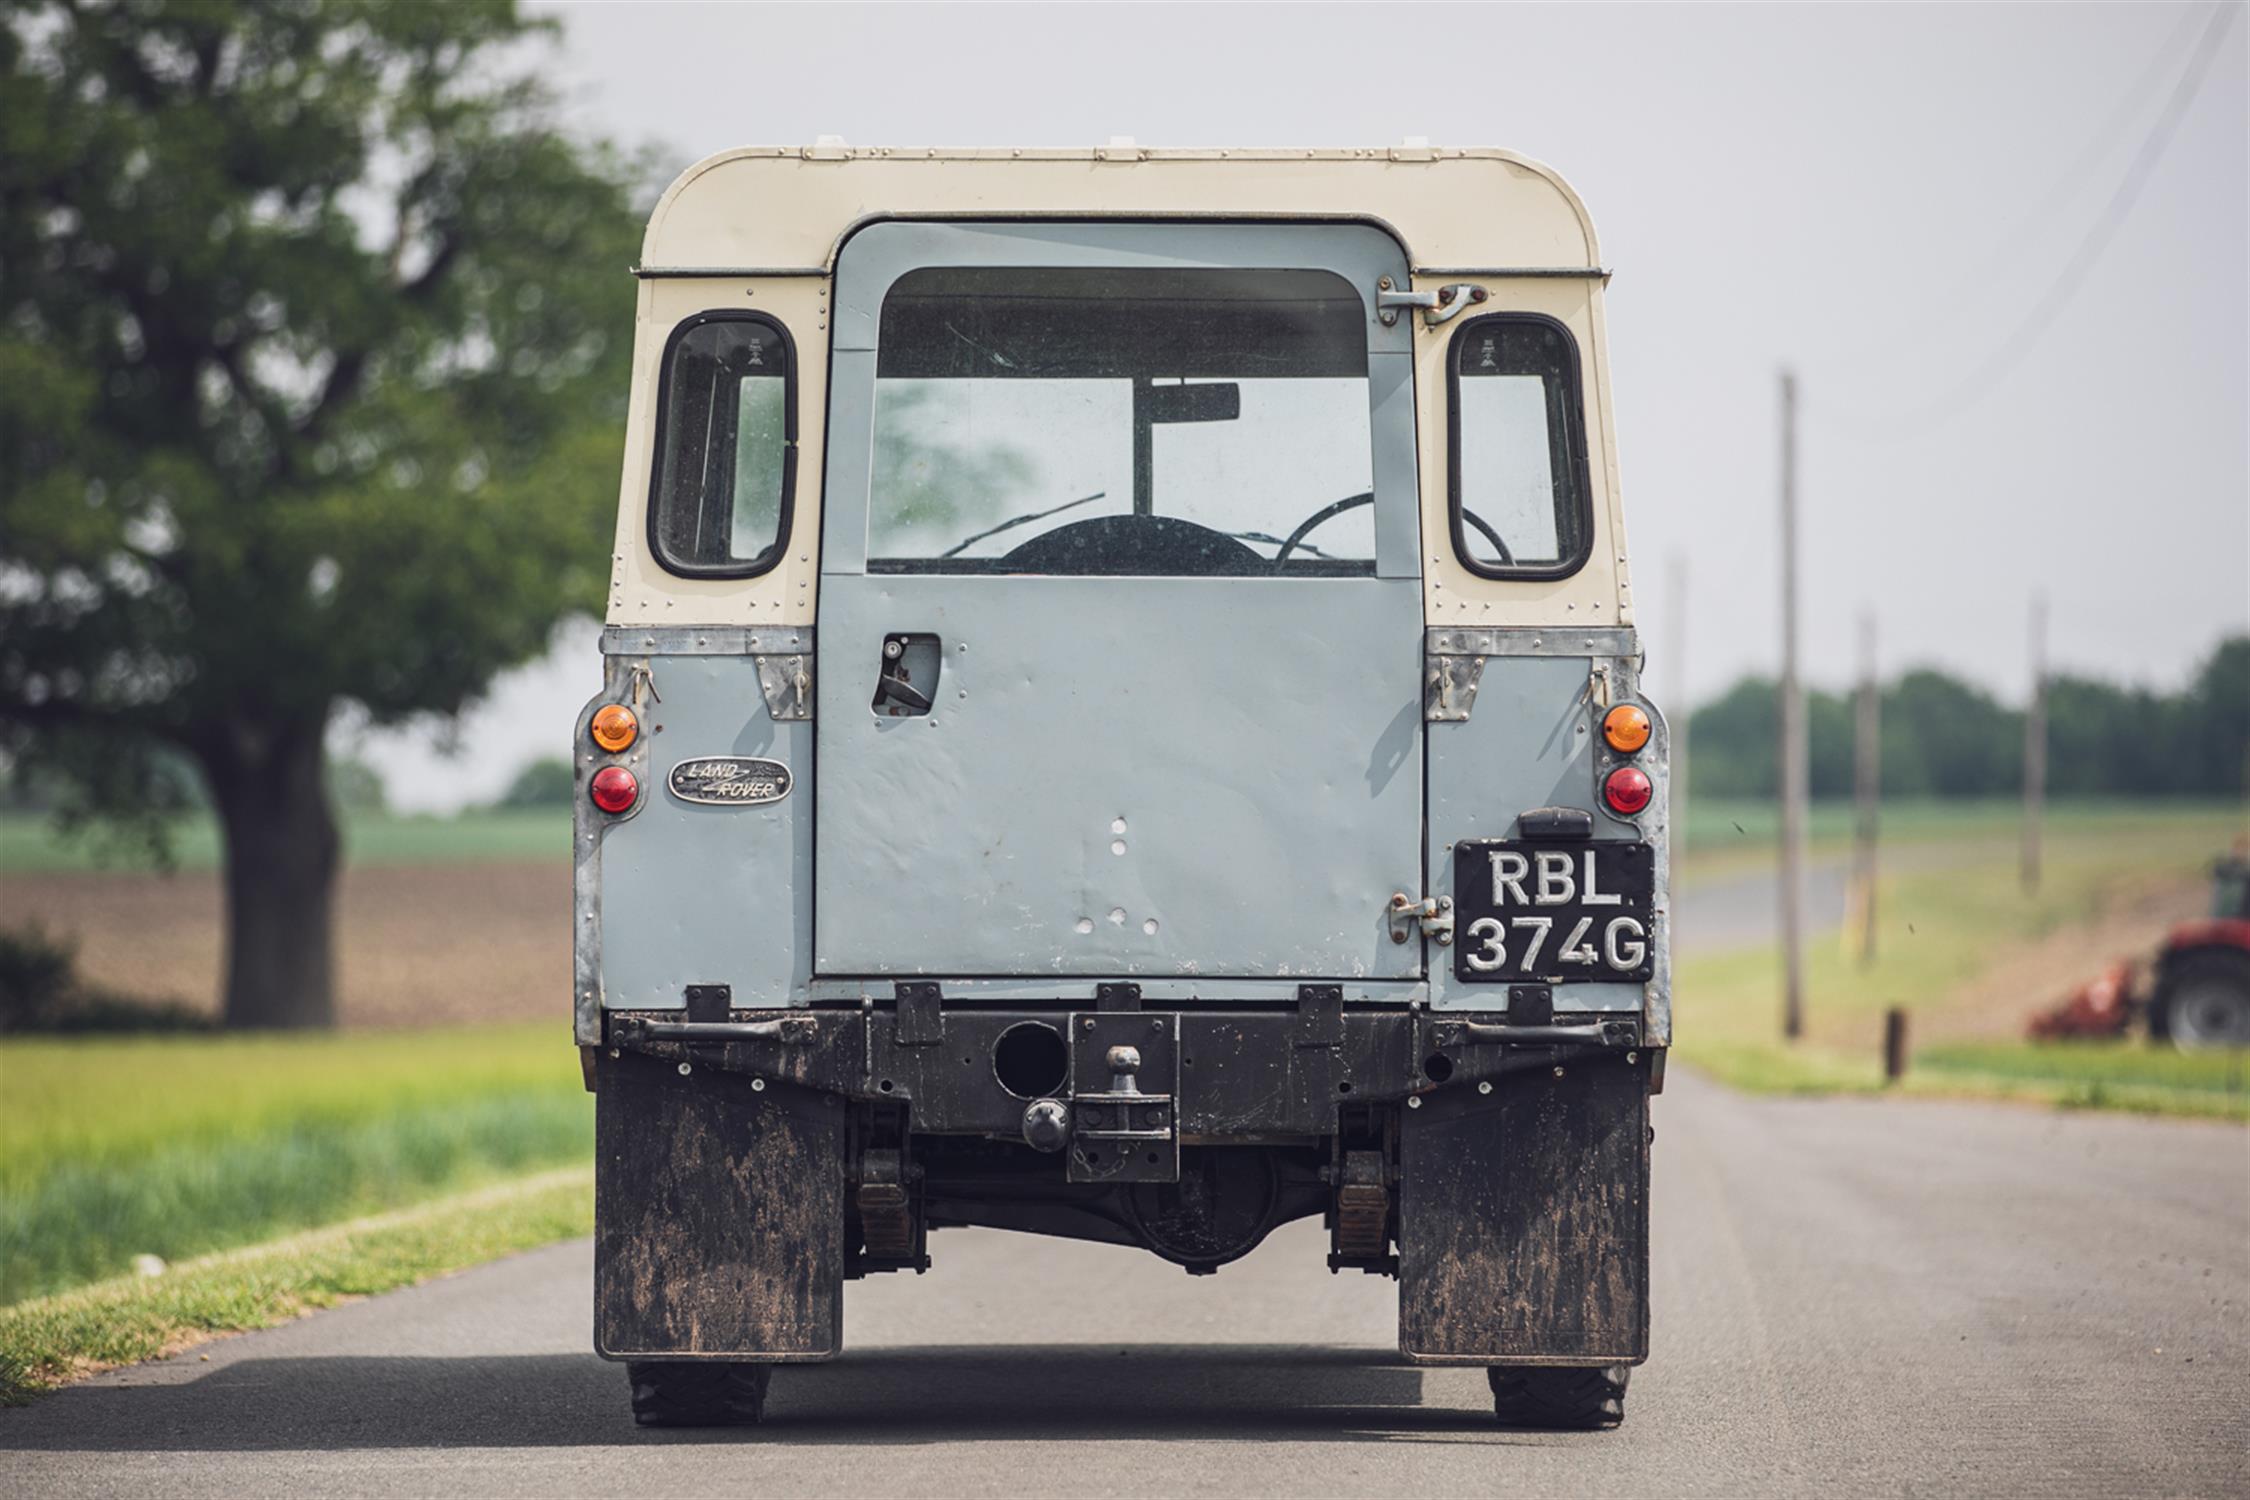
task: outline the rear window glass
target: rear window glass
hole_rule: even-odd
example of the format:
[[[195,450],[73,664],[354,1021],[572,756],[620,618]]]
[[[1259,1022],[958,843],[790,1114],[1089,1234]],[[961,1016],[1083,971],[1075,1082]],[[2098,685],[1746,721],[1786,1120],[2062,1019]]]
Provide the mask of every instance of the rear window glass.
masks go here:
[[[870,571],[1311,576],[1373,573],[1374,545],[1367,316],[1360,294],[1340,276],[1319,271],[933,267],[902,276],[885,299],[879,327],[869,545]]]
[[[1487,577],[1559,577],[1582,566],[1590,547],[1591,527],[1577,353],[1574,341],[1560,323],[1532,314],[1502,314],[1477,319],[1455,334],[1451,360],[1452,531],[1457,554],[1470,569]]]
[[[750,576],[774,565],[784,536],[794,468],[794,374],[791,345],[781,325],[756,314],[713,313],[689,321],[675,331],[666,355],[657,438],[659,457],[650,511],[651,548],[665,568],[694,576]]]

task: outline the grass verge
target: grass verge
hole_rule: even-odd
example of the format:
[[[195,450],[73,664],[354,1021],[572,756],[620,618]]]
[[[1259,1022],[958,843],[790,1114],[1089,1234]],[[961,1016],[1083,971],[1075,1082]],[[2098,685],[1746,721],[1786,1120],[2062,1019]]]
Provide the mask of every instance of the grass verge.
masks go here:
[[[1774,1094],[1883,1091],[1878,1048],[1883,1014],[1893,1005],[1909,1010],[1918,1044],[1902,1093],[2017,1098],[2069,1105],[2250,1120],[2245,1059],[2237,1053],[2182,1054],[2140,1042],[2038,1044],[2005,1038],[2063,989],[2041,954],[2112,922],[2155,887],[2193,885],[2239,824],[2240,811],[2190,815],[2168,809],[2136,817],[2089,811],[2049,828],[2044,880],[2035,897],[2019,889],[2011,841],[1971,821],[1939,859],[1900,859],[1879,891],[1876,960],[1864,964],[1831,933],[1806,943],[1806,1037],[1793,1045],[1780,1040],[1780,962],[1771,946],[1685,959],[1674,974],[1677,1057],[1735,1087]],[[2093,961],[2069,981],[2093,976]],[[2152,945],[2153,931],[2133,940]]]
[[[119,1278],[0,1309],[0,1404],[18,1405],[55,1386],[105,1369],[170,1354],[219,1335],[268,1327],[346,1299],[368,1296],[587,1232],[591,1224],[592,1170],[583,1164],[430,1202],[417,1207],[299,1234],[273,1243],[221,1253],[175,1265],[161,1276]]]
[[[590,1157],[593,1113],[567,1033],[556,1023],[407,1032],[6,1040],[0,1054],[0,1304],[123,1272],[143,1253],[173,1260],[219,1250]]]
[[[1947,1043],[1916,1051],[1908,1076],[1896,1084],[1886,1084],[1876,1059],[1810,1043],[1793,1049],[1778,1042],[1678,1049],[1682,1059],[1733,1087],[1750,1092],[1793,1095],[1894,1094],[1918,1097],[1996,1099],[2167,1116],[2250,1122],[2250,1064],[2240,1050],[2187,1055],[2140,1040],[2034,1044],[2027,1042]]]
[[[2214,855],[2236,834],[2250,831],[2242,802],[2186,799],[2069,799],[2050,804],[2045,825],[2050,840],[2115,836],[2142,842],[2184,834],[2200,839]],[[1997,859],[2013,851],[2021,830],[2022,806],[2016,799],[1910,799],[1886,801],[1881,810],[1881,838],[1886,849],[1931,850],[1947,861],[1963,854],[1988,852]],[[1772,800],[1690,799],[1685,827],[1675,831],[1675,877],[1714,878],[1773,864],[1778,846],[1778,804]],[[1848,800],[1825,800],[1809,806],[1807,845],[1815,857],[1849,850],[1856,811]]]
[[[1923,1092],[1971,1091],[1989,1096],[2027,1098],[2074,1108],[2108,1108],[2172,1115],[2202,1115],[2250,1121],[2250,1053],[2239,1049],[2189,1053],[2139,1040],[2130,1042],[1994,1043],[1945,1043],[1918,1054],[1911,1079]]]

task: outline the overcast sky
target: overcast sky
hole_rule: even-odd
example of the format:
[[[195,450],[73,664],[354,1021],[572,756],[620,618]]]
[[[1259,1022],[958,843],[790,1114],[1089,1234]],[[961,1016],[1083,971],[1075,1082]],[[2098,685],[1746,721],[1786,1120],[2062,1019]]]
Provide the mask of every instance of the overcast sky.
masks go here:
[[[550,4],[564,25],[554,70],[583,132],[659,146],[680,165],[732,144],[805,142],[822,133],[869,145],[1085,145],[1128,134],[1147,146],[1497,144],[1554,165],[1583,194],[1602,237],[1628,528],[1653,685],[1676,707],[1777,662],[1777,369],[1792,365],[1802,378],[1803,625],[1808,674],[1834,684],[1851,676],[1857,616],[1876,614],[1886,667],[1936,662],[2020,700],[2029,597],[2048,593],[2057,666],[2171,686],[2250,613],[2250,27],[2239,7],[2210,51],[2211,6],[1123,6],[821,8],[643,4]],[[448,761],[395,734],[368,743],[403,806],[446,806],[493,794],[525,759],[562,751],[574,713],[599,682],[589,632],[575,632],[549,661],[503,681]]]

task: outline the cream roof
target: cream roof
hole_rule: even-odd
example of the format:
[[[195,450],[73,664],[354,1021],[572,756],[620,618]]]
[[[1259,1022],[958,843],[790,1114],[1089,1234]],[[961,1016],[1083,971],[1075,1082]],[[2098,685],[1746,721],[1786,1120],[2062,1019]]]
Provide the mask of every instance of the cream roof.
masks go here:
[[[714,155],[689,168],[668,188],[652,214],[641,255],[644,272],[794,270],[828,267],[848,230],[867,218],[893,216],[1003,217],[1099,215],[1326,218],[1371,218],[1387,224],[1405,244],[1416,269],[1568,269],[1600,266],[1594,229],[1577,195],[1550,168],[1497,149],[1413,147],[1341,150],[1154,149],[1127,145],[1065,150],[963,150],[823,146],[745,147]]]

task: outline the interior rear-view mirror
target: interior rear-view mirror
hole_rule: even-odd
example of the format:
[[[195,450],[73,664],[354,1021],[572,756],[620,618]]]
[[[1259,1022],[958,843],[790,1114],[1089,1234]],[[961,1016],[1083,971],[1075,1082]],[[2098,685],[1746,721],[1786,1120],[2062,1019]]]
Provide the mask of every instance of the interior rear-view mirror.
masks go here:
[[[1237,420],[1240,414],[1240,386],[1233,381],[1196,384],[1153,386],[1147,391],[1149,420],[1154,423],[1187,423]]]

